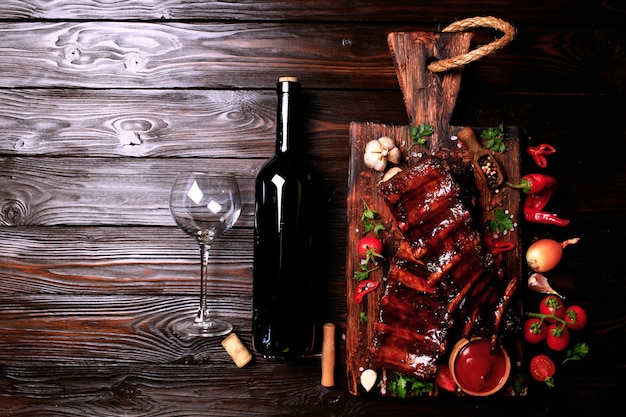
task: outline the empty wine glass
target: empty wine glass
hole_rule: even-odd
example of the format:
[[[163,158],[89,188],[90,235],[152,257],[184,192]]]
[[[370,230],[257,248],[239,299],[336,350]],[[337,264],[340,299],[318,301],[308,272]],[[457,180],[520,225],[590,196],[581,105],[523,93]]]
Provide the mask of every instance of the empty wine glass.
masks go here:
[[[234,225],[241,212],[241,201],[238,185],[234,176],[196,172],[180,173],[174,182],[170,195],[170,207],[171,213],[178,226],[186,233],[195,238],[199,246],[201,261],[200,286],[200,304],[197,316],[175,324],[173,329],[175,334],[182,336],[198,336],[205,337],[225,335],[232,331],[232,325],[228,322],[211,318],[210,310],[207,304],[207,272],[209,253],[214,240]]]

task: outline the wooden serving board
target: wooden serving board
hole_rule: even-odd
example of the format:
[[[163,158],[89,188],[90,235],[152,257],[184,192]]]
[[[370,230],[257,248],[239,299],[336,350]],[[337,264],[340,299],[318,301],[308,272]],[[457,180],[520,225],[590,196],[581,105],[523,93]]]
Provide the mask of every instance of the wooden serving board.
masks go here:
[[[351,152],[347,206],[348,236],[346,270],[347,292],[347,332],[346,349],[348,386],[351,394],[362,395],[366,393],[360,382],[361,373],[372,366],[370,350],[373,334],[373,324],[379,312],[378,304],[384,285],[384,267],[372,272],[368,277],[380,281],[378,289],[366,295],[360,304],[353,299],[358,282],[354,278],[354,272],[359,270],[360,259],[357,248],[358,241],[364,236],[362,218],[365,201],[371,209],[377,210],[386,227],[393,227],[390,213],[377,192],[377,185],[384,175],[365,166],[363,159],[365,144],[384,135],[394,138],[397,146],[403,150],[403,159],[398,167],[406,168],[426,154],[437,154],[462,163],[472,164],[466,148],[454,136],[460,127],[450,126],[449,122],[460,86],[460,73],[447,73],[442,76],[427,72],[426,63],[431,59],[457,55],[468,50],[470,37],[467,33],[453,34],[413,33],[391,33],[388,38],[411,125],[426,123],[434,126],[435,133],[427,139],[428,147],[417,145],[406,151],[411,144],[408,126],[353,122],[350,126]],[[498,240],[515,242],[515,249],[504,254],[503,267],[507,276],[522,276],[520,218],[520,191],[502,186],[497,192],[490,190],[484,182],[477,181],[479,203],[483,210],[483,221],[494,207],[499,206],[509,211],[517,227]],[[493,155],[503,168],[508,181],[519,182],[521,177],[519,136],[515,127],[508,127],[504,130],[511,139],[506,142],[508,148],[506,152]],[[521,343],[507,347],[514,366],[522,360]],[[481,128],[475,128],[476,136],[480,137]],[[386,370],[375,369],[381,377]],[[457,341],[449,340],[448,347],[452,346]],[[513,368],[511,375],[517,372]]]

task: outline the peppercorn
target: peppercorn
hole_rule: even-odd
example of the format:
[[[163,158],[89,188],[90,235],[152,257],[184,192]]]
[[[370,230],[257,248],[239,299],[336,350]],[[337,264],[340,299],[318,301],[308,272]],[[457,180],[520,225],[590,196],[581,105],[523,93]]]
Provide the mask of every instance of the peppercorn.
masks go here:
[[[482,172],[484,173],[488,188],[493,189],[497,188],[501,181],[500,175],[490,155],[483,155],[478,159],[478,163],[480,167]]]

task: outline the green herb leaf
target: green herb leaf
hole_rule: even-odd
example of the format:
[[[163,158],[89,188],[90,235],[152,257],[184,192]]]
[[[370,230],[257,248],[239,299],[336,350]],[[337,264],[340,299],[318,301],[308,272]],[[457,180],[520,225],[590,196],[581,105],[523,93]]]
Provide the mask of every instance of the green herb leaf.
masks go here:
[[[410,395],[420,395],[432,391],[435,385],[431,382],[426,382],[409,376],[403,375],[395,371],[393,381],[389,383],[387,388],[389,392],[401,398],[405,398]]]
[[[362,197],[361,200],[363,201],[364,207],[361,219],[364,229],[364,233],[366,234],[372,231],[377,234],[385,229],[384,225],[380,222],[379,217],[379,213],[375,210],[371,209],[365,200]]]
[[[481,138],[486,140],[485,145],[486,148],[494,152],[498,152],[502,153],[507,151],[507,147],[504,142],[512,138],[506,138],[504,131],[504,126],[501,122],[497,128],[491,127],[481,132]]]
[[[428,144],[426,141],[427,137],[431,136],[434,132],[434,127],[429,124],[420,124],[416,126],[411,126],[409,129],[409,135],[412,139],[412,143],[407,150],[408,152],[415,144],[424,146],[428,149]]]
[[[524,374],[520,374],[516,379],[515,377],[512,388],[515,395],[520,396],[524,393],[527,387],[527,383],[526,380],[528,376],[528,375]]]
[[[360,322],[367,322],[369,319],[366,313],[364,312],[360,312],[359,318]]]
[[[494,233],[502,233],[502,232],[511,230],[515,227],[508,211],[500,207],[497,207],[492,210],[491,217],[486,223],[489,230]]]
[[[580,360],[584,358],[588,353],[590,349],[588,345],[582,342],[576,342],[572,349],[566,350],[566,357],[562,364],[564,364],[569,361]]]
[[[361,263],[359,264],[360,270],[355,271],[354,274],[353,278],[358,282],[362,281],[368,278],[370,273],[375,270],[379,269],[379,267],[371,268],[373,269],[368,269],[368,267],[366,263]]]

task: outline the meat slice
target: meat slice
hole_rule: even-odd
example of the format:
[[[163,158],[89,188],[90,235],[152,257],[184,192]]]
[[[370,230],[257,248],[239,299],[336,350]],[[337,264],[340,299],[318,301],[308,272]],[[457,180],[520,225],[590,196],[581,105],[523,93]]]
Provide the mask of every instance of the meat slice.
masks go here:
[[[380,366],[425,379],[433,377],[437,368],[437,361],[446,351],[449,332],[455,320],[455,314],[468,296],[475,293],[473,289],[484,288],[496,276],[484,251],[481,234],[474,228],[472,215],[463,198],[463,193],[455,179],[445,168],[440,159],[434,156],[427,156],[411,167],[379,185],[379,193],[389,208],[402,235],[396,246],[397,250],[391,260],[380,305],[380,313],[374,325],[374,336],[372,345],[373,361]]]
[[[447,326],[449,318],[444,305],[436,294],[416,291],[400,282],[388,280],[380,304],[380,315],[374,326],[374,336],[372,348],[375,363],[385,368],[426,379],[436,372],[438,359],[445,353]]]

